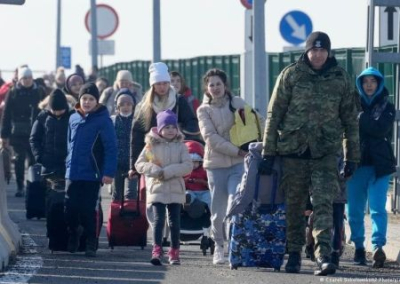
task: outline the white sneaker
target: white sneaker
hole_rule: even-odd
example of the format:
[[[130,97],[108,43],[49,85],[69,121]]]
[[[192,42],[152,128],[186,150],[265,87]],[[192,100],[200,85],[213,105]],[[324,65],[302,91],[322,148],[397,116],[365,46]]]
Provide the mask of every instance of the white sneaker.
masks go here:
[[[224,254],[224,247],[222,246],[216,245],[213,257],[213,264],[215,265],[219,264],[223,264],[225,263]]]

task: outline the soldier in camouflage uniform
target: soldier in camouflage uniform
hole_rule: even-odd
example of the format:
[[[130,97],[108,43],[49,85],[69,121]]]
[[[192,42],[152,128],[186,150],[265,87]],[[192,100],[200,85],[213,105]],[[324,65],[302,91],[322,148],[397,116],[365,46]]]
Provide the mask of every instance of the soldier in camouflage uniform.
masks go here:
[[[332,202],[339,189],[337,174],[337,165],[336,154],[343,144],[345,159],[344,166],[345,176],[350,177],[354,171],[359,158],[359,139],[356,107],[355,102],[355,92],[348,74],[343,68],[339,67],[335,58],[330,55],[330,39],[324,32],[314,32],[307,39],[305,52],[297,62],[285,68],[278,77],[269,105],[263,145],[263,160],[260,164],[259,174],[271,174],[274,158],[277,154],[283,157],[283,173],[281,184],[285,192],[285,197],[287,208],[287,238],[289,257],[285,270],[289,273],[299,273],[301,265],[301,251],[305,241],[305,221],[303,217],[308,197],[310,186],[313,193],[315,252],[318,268],[315,274],[322,275],[334,274],[337,268],[330,260],[331,247],[330,243],[332,224]]]

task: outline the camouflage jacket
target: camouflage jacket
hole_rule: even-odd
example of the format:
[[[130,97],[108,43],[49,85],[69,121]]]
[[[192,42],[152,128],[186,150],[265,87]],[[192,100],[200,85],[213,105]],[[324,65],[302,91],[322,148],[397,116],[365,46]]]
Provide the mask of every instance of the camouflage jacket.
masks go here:
[[[263,145],[263,155],[302,155],[309,149],[311,159],[320,158],[324,156],[337,153],[343,143],[343,147],[346,161],[359,162],[359,139],[357,115],[355,100],[355,90],[348,74],[344,69],[338,66],[335,57],[329,58],[324,69],[317,73],[306,63],[303,55],[299,61],[285,68],[280,74],[277,80],[269,103]]]

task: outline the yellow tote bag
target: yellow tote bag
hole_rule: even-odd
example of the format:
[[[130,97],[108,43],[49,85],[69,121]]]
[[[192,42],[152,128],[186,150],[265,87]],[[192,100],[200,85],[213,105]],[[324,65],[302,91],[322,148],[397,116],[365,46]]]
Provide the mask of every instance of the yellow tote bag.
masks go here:
[[[238,109],[234,112],[234,117],[235,123],[230,130],[230,137],[231,143],[239,147],[243,150],[248,150],[248,145],[253,142],[261,141],[262,138],[259,119],[257,113],[249,106],[245,104],[244,108]]]

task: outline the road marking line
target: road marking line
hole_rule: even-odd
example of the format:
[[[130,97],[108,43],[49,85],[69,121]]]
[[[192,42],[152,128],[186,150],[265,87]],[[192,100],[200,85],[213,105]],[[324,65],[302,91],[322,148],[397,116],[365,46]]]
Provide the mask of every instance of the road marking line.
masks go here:
[[[16,263],[10,266],[6,272],[0,274],[0,284],[4,284],[8,283],[19,284],[28,283],[29,279],[36,274],[39,269],[43,266],[43,261],[42,257],[37,255],[37,251],[36,249],[37,245],[28,233],[21,233],[21,238],[22,242],[20,254],[15,258],[17,259]]]

